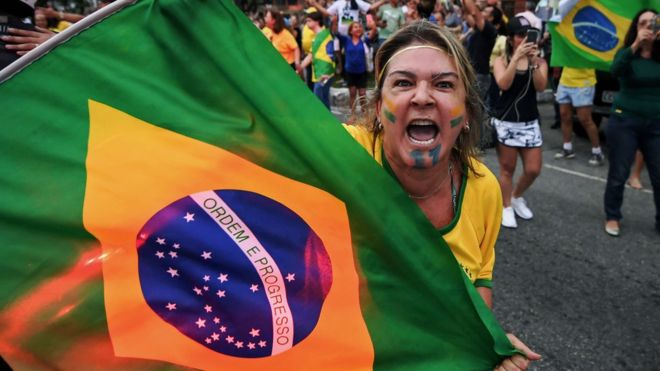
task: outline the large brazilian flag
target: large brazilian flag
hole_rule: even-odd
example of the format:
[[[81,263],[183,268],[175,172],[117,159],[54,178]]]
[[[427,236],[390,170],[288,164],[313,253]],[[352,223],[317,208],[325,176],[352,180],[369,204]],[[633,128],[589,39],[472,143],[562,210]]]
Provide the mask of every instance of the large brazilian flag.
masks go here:
[[[441,236],[395,182],[350,137],[247,18],[228,0],[120,0],[92,15],[35,49],[0,74],[0,109],[2,119],[0,173],[0,355],[14,369],[123,369],[321,370],[325,369],[488,370],[514,351],[499,325],[459,266]]]
[[[562,0],[559,4],[559,15],[550,20],[549,27],[552,38],[552,47],[551,66],[586,68],[594,68],[609,71],[614,55],[622,47],[626,33],[630,25],[631,20],[640,9],[647,8],[660,10],[660,0]]]

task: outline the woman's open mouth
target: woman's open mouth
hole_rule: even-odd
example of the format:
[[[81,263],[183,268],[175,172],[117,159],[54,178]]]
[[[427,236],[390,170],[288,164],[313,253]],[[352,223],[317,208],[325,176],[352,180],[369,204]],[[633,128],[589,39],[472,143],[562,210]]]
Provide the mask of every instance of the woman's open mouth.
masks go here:
[[[406,129],[407,134],[410,141],[415,144],[422,145],[432,144],[439,132],[439,129],[435,122],[428,120],[414,120],[409,123]]]

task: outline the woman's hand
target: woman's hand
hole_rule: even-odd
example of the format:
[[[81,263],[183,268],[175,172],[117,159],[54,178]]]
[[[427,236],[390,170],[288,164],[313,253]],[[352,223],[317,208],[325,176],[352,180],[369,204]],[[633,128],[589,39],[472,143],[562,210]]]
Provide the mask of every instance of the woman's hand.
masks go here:
[[[652,30],[647,28],[639,28],[637,34],[637,36],[631,47],[634,53],[641,47],[646,47],[652,43],[655,37],[655,36]]]
[[[18,55],[23,55],[35,48],[40,44],[46,41],[56,34],[51,31],[37,26],[35,31],[12,28],[8,28],[9,35],[2,36],[1,39],[6,43],[5,48],[9,50],[15,50]]]
[[[541,355],[534,352],[515,336],[509,333],[507,336],[512,344],[517,350],[521,351],[524,355],[515,355],[506,359],[493,370],[497,371],[523,371],[528,368],[530,361],[535,361],[541,359]]]
[[[512,63],[516,63],[525,58],[527,58],[537,49],[536,44],[532,43],[526,42],[526,37],[521,44],[517,47],[512,57]]]

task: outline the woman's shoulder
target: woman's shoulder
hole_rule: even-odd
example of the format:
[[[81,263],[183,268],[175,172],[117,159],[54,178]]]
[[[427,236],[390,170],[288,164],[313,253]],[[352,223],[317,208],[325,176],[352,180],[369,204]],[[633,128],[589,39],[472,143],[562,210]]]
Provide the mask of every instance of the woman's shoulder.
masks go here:
[[[352,137],[373,157],[375,157],[378,162],[380,158],[379,151],[380,146],[373,145],[375,140],[374,133],[364,126],[359,125],[355,125],[343,124],[343,126]],[[380,140],[377,140],[376,144],[380,144]]]

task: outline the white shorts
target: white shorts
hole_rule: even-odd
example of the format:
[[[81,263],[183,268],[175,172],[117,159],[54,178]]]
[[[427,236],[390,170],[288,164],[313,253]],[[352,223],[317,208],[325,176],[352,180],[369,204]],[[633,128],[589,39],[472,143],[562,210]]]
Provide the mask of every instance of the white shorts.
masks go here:
[[[498,142],[504,145],[512,147],[531,148],[541,147],[543,142],[539,123],[538,119],[526,122],[514,122],[504,121],[492,118],[492,124],[496,130]]]

